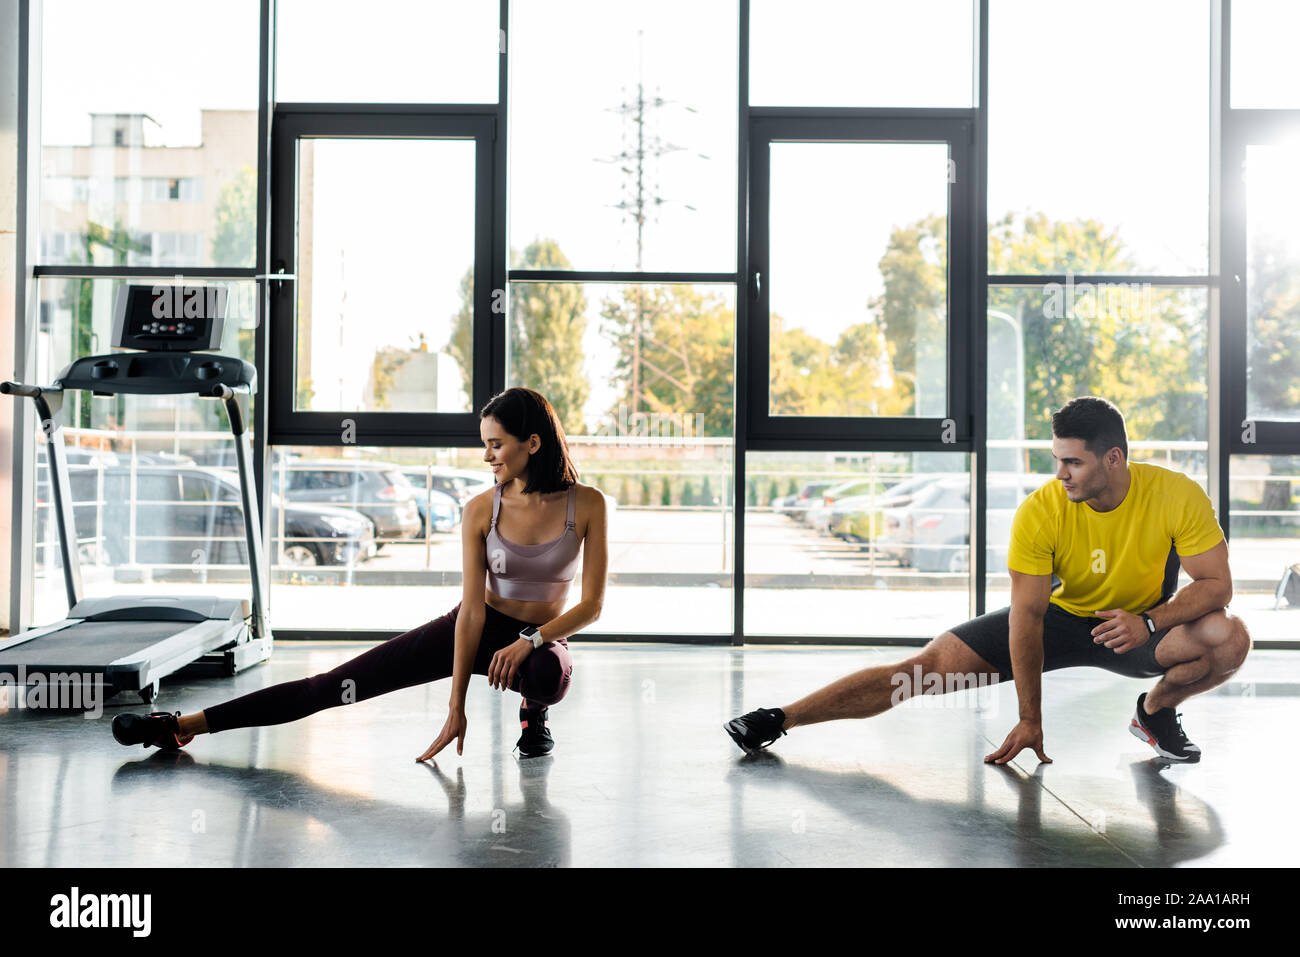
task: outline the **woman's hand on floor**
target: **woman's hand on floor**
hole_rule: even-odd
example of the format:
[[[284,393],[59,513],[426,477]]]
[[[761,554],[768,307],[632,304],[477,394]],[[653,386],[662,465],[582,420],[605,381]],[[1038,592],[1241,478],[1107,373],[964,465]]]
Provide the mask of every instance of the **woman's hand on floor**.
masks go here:
[[[457,741],[457,755],[463,755],[463,745],[467,727],[467,721],[463,708],[452,706],[442,730],[437,738],[422,755],[417,758],[417,762],[421,762],[431,759],[453,741]]]

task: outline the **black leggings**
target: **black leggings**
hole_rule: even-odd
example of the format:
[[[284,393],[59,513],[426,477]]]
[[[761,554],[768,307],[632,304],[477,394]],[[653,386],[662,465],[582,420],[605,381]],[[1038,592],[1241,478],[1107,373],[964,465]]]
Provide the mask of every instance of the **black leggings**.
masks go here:
[[[461,606],[459,602],[451,611],[404,634],[381,643],[324,674],[271,686],[203,710],[209,733],[236,728],[272,725],[300,719],[323,709],[364,700],[392,691],[452,676],[456,619]],[[566,640],[560,639],[535,649],[525,660],[511,686],[532,706],[555,704],[563,698],[570,682],[572,664]],[[495,653],[518,639],[520,631],[530,623],[514,619],[485,604],[486,618],[472,671],[485,676]]]

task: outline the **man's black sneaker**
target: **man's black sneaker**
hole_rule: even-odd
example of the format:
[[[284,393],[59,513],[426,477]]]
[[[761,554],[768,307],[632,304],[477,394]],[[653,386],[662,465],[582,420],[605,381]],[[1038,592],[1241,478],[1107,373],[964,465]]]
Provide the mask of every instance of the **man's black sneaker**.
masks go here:
[[[516,745],[523,757],[536,757],[548,754],[554,749],[554,740],[547,726],[548,709],[544,707],[536,710],[521,708],[519,714],[522,729],[522,733]]]
[[[177,718],[181,715],[179,711],[173,714],[157,712],[146,715],[127,713],[115,715],[112,724],[113,737],[122,745],[140,744],[145,747],[155,746],[163,750],[172,751],[178,750],[193,739],[193,735],[180,736]]]
[[[1137,700],[1136,713],[1130,724],[1131,733],[1152,746],[1159,755],[1169,761],[1191,763],[1199,762],[1201,755],[1199,747],[1189,741],[1181,725],[1181,713],[1175,713],[1173,708],[1164,708],[1151,715],[1145,714],[1144,705],[1146,695],[1145,691]]]
[[[782,728],[785,718],[784,712],[779,709],[759,709],[727,722],[723,727],[739,747],[748,754],[756,753],[769,745],[786,733]]]

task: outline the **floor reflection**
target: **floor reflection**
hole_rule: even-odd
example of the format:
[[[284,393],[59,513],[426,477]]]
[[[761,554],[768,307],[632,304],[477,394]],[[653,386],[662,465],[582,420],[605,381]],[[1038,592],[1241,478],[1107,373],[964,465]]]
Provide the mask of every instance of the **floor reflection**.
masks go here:
[[[431,761],[425,765],[433,789],[426,809],[375,799],[319,783],[307,774],[271,769],[226,766],[202,762],[185,752],[160,752],[120,766],[111,779],[113,798],[126,801],[164,789],[179,793],[179,785],[201,789],[208,804],[223,798],[238,803],[238,830],[231,838],[244,853],[229,863],[239,866],[269,866],[278,857],[282,863],[336,866],[495,866],[562,867],[571,864],[571,825],[566,814],[549,801],[547,782],[553,762],[550,758],[516,759],[520,801],[509,802],[496,787],[490,812],[473,811],[464,768],[457,768],[452,776]]]

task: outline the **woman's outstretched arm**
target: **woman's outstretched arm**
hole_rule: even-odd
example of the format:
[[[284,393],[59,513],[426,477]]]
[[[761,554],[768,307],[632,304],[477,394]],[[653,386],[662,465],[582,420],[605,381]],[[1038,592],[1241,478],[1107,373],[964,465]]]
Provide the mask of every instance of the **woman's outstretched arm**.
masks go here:
[[[442,731],[430,747],[416,761],[423,761],[433,757],[455,739],[458,754],[462,754],[467,725],[465,714],[465,700],[469,682],[486,618],[485,603],[486,569],[485,531],[493,492],[490,490],[475,497],[466,505],[462,518],[462,570],[463,586],[462,599],[455,626],[452,685],[448,716]]]

